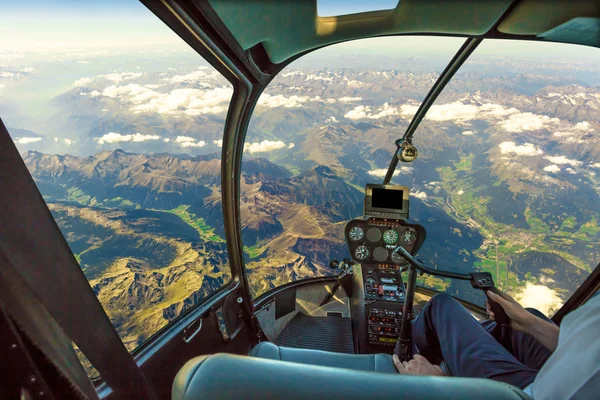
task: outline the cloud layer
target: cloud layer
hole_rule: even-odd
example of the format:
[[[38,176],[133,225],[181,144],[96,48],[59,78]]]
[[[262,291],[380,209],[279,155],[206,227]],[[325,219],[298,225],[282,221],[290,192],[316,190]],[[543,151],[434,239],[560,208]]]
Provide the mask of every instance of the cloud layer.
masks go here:
[[[15,143],[20,144],[29,144],[38,142],[44,139],[40,137],[21,137],[14,140]]]
[[[155,135],[145,135],[138,133],[132,134],[128,134],[124,135],[119,133],[113,132],[109,132],[98,139],[98,144],[128,142],[142,142],[150,140],[159,140],[161,136]]]
[[[269,152],[285,148],[290,148],[294,147],[293,143],[288,145],[281,141],[276,141],[264,140],[261,142],[245,143],[244,150],[250,153],[254,153]]]
[[[531,143],[526,143],[522,145],[518,145],[514,142],[510,141],[511,142],[504,142],[499,145],[502,154],[513,154],[521,156],[534,156],[543,154],[542,150],[536,147]]]
[[[191,137],[185,136],[179,136],[175,139],[175,143],[178,143],[180,146],[185,148],[190,147],[196,147],[200,148],[206,146],[207,142],[200,140],[196,141],[196,139]]]

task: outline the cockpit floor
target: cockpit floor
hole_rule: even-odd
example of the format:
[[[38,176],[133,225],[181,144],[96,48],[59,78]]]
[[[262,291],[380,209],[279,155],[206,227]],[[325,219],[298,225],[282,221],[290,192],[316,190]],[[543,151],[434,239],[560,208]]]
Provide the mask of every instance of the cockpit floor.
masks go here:
[[[353,354],[354,352],[351,318],[337,317],[319,317],[309,316],[298,312],[297,315],[288,323],[275,341],[277,345],[288,347],[321,350],[342,353],[346,353]]]

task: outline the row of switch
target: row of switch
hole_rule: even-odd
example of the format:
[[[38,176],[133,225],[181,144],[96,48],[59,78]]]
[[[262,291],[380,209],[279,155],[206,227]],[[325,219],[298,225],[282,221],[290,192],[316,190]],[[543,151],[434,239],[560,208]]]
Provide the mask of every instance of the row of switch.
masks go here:
[[[402,316],[402,311],[388,310],[383,310],[372,308],[370,311],[370,316],[383,317],[389,317],[393,318]]]
[[[373,289],[368,284],[366,287],[367,291],[366,289],[368,295],[376,295],[381,296],[400,297],[401,293],[401,292],[397,290],[397,286],[396,288],[395,286],[393,290],[385,290],[385,288],[383,285],[379,285],[375,284]],[[390,287],[389,285],[388,288]]]

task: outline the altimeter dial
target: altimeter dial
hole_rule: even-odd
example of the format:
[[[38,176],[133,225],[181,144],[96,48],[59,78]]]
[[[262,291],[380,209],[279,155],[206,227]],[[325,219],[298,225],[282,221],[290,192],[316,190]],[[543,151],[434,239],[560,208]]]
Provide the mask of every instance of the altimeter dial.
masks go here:
[[[409,246],[415,243],[416,239],[416,235],[414,231],[410,230],[406,230],[401,234],[400,238],[403,243],[408,246]]]
[[[398,231],[391,229],[386,231],[385,231],[383,235],[383,239],[386,244],[390,245],[395,244],[399,237]]]
[[[354,226],[349,232],[349,236],[350,240],[354,241],[361,240],[364,236],[364,231],[358,226]]]
[[[357,247],[355,251],[355,258],[358,260],[365,260],[368,258],[370,254],[369,250],[366,246],[362,245],[361,245]]]

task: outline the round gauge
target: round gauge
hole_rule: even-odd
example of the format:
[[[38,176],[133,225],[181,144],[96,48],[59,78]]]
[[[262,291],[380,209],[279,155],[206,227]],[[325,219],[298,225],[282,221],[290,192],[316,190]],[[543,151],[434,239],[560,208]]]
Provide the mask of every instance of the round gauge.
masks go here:
[[[388,251],[386,248],[382,247],[376,247],[373,253],[373,258],[377,261],[382,262],[387,260],[388,256]]]
[[[354,226],[349,232],[349,236],[350,240],[355,241],[359,240],[363,238],[364,234],[363,230],[358,226]]]
[[[394,244],[398,240],[399,236],[398,232],[392,229],[389,229],[383,233],[383,239],[386,244],[390,245]]]
[[[367,239],[371,242],[377,242],[381,239],[382,235],[381,230],[378,228],[371,228],[367,231],[366,235]]]
[[[404,265],[407,263],[405,259],[402,256],[395,252],[392,252],[392,254],[391,258],[393,262],[399,265]]]
[[[372,277],[371,278],[370,276],[366,278],[366,282],[367,284],[372,286],[372,285],[376,284],[376,280]]]
[[[364,260],[368,258],[370,254],[369,251],[369,250],[366,246],[362,245],[361,245],[357,247],[355,251],[355,258],[359,260]]]
[[[407,230],[402,233],[400,237],[402,242],[406,245],[409,246],[415,243],[416,239],[416,235],[414,231],[410,230]]]

